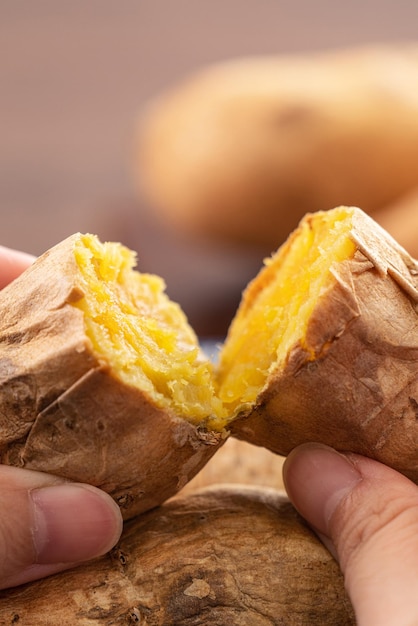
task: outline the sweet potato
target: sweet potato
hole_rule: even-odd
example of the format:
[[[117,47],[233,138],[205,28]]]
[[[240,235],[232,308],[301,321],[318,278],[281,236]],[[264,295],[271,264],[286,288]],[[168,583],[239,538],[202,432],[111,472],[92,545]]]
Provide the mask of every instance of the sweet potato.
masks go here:
[[[236,626],[266,626],[284,624],[288,626],[354,626],[355,621],[337,563],[297,514],[285,497],[276,490],[239,486],[223,486],[176,499],[127,523],[120,542],[110,554],[77,569],[0,593],[0,623],[6,626],[55,626],[62,623],[81,626],[141,624],[151,626],[219,626],[229,624]]]
[[[312,440],[373,457],[389,465],[418,483],[418,331],[418,263],[366,214],[358,209],[342,207],[307,216],[281,249],[273,256],[247,289],[239,309],[232,323],[220,357],[218,394],[227,407],[227,413],[237,415],[227,426],[235,436],[285,455],[296,445]]]
[[[135,178],[141,196],[160,218],[180,231],[201,237],[265,245],[269,251],[284,241],[305,213],[330,209],[342,204],[359,206],[370,215],[418,185],[418,99],[416,95],[418,64],[418,45],[412,44],[377,45],[319,52],[306,55],[284,55],[226,60],[201,70],[152,99],[138,114],[138,129],[135,138]]]
[[[133,271],[134,255],[119,244],[101,244],[96,237],[76,234],[62,242],[39,258],[22,276],[0,292],[0,462],[48,472],[98,486],[113,495],[126,519],[154,506],[176,493],[199,470],[222,443],[222,434],[207,430],[204,423],[219,402],[214,395],[212,365],[202,354],[195,336],[180,308],[166,297],[161,279]]]

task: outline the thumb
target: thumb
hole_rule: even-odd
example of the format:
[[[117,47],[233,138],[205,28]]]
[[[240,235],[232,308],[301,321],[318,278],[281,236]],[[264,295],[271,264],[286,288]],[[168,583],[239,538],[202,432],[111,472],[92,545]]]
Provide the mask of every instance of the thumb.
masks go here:
[[[290,498],[303,517],[310,523],[339,562],[344,575],[346,587],[356,614],[358,626],[374,625],[385,626],[418,624],[418,487],[406,478],[393,470],[375,461],[351,454],[343,455],[325,446],[314,444],[307,444],[294,450],[284,463],[284,481]]]
[[[11,587],[55,573],[107,552],[118,541],[122,528],[122,518],[116,503],[106,494],[98,489],[88,485],[66,482],[59,478],[42,473],[6,466],[0,466],[0,589]]]
[[[11,249],[0,245],[0,289],[19,276],[35,259],[35,257],[26,253]]]

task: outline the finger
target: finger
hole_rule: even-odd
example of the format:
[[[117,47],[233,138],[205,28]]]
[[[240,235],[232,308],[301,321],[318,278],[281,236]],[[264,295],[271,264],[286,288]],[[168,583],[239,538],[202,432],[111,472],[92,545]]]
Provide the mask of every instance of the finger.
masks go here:
[[[358,625],[400,626],[418,623],[418,487],[405,477],[377,462],[355,455],[342,455],[327,447],[314,444],[307,444],[296,449],[290,454],[284,465],[284,480],[290,498],[303,517],[310,523],[338,559],[345,578],[346,587],[356,613]]]
[[[66,482],[56,477],[41,473],[7,466],[0,466],[0,588],[15,586],[66,569],[79,563],[103,554],[112,548],[119,538],[123,526],[120,511],[115,502],[106,493],[88,485]]]
[[[0,289],[19,276],[36,258],[26,253],[10,249],[0,245]]]

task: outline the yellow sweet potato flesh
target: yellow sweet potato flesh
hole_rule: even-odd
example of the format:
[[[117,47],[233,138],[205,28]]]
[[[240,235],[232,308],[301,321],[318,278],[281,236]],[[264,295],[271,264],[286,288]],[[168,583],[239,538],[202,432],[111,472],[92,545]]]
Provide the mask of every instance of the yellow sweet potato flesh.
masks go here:
[[[275,255],[267,260],[262,272],[250,285],[246,292],[241,306],[231,325],[227,339],[221,353],[219,373],[219,396],[227,408],[227,414],[232,415],[246,406],[253,404],[266,383],[270,370],[284,364],[291,348],[298,343],[304,344],[304,338],[309,319],[318,301],[334,282],[331,266],[354,255],[356,246],[349,236],[353,209],[342,207],[332,211],[315,214],[315,228],[306,220],[302,222],[299,229]],[[312,359],[317,357],[312,353]]]
[[[137,387],[150,395],[158,406],[170,408],[193,423],[200,423],[223,411],[214,389],[214,380],[211,361],[203,357],[196,337],[179,305],[171,301],[165,293],[163,280],[157,276],[136,272],[133,268],[135,264],[135,254],[118,243],[101,243],[94,235],[82,235],[75,246],[75,257],[82,276],[84,297],[72,304],[84,312],[86,332],[94,347],[94,351],[110,364],[113,372],[125,383]]]

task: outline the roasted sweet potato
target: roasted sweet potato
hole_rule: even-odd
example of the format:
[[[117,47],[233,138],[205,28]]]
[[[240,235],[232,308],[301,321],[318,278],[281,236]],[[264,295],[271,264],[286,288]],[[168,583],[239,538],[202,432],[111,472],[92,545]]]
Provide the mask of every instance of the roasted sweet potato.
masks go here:
[[[418,482],[418,379],[417,375],[418,355],[417,309],[418,301],[418,263],[366,214],[358,209],[343,207],[307,216],[288,240],[268,262],[247,289],[221,353],[218,377],[220,398],[227,407],[227,414],[237,416],[227,425],[235,436],[285,455],[295,446],[306,441],[318,441],[378,459]]]
[[[350,603],[345,593],[343,579],[336,562],[281,493],[273,489],[238,486],[225,486],[178,498],[127,523],[120,542],[110,554],[77,569],[0,593],[0,623],[5,626],[56,626],[63,623],[78,626],[142,624],[149,626],[267,626],[285,624],[289,626],[354,626],[355,621]]]
[[[418,185],[418,100],[416,96],[418,61],[418,45],[413,43],[357,47],[306,54],[230,59],[202,69],[154,98],[138,115],[134,171],[140,194],[160,218],[178,230],[199,237],[265,245],[269,252],[284,241],[306,212],[331,209],[341,204],[360,206],[369,215]]]
[[[167,298],[161,278],[137,273],[133,268],[134,254],[119,244],[103,244],[94,236],[77,234],[65,240],[39,258],[22,276],[0,292],[0,462],[48,472],[101,487],[115,498],[126,518],[157,505],[178,491],[206,462],[222,442],[222,434],[207,430],[204,421],[214,413],[219,401],[214,393],[212,365],[202,354],[196,338],[179,307]]]

